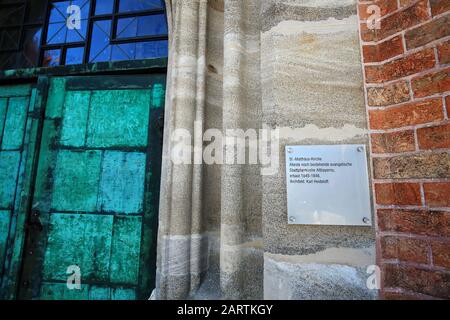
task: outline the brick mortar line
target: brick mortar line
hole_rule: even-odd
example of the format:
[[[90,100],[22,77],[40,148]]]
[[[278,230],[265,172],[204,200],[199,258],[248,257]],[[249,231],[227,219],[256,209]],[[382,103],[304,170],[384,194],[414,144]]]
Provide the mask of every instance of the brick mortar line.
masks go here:
[[[435,46],[434,46],[435,62],[435,66],[438,67],[441,65],[440,62],[439,58],[437,45]]]
[[[450,149],[448,148],[436,148],[438,149],[426,150],[411,151],[407,151],[400,153],[376,153],[370,152],[373,156],[373,158],[378,158],[382,159],[383,158],[387,158],[396,157],[400,155],[402,156],[421,155],[437,154],[444,153],[449,153]]]
[[[420,194],[422,205],[429,208],[430,207],[427,202],[425,197],[424,182],[422,181],[419,183],[420,187]],[[449,209],[450,211],[450,208]]]
[[[378,183],[421,183],[419,182],[428,183],[450,183],[450,178],[416,178],[412,179],[373,179]]]
[[[381,231],[377,233],[381,237],[389,237],[387,236],[396,237],[400,237],[414,239],[426,241],[435,241],[446,242],[450,242],[450,237],[436,236],[424,235],[408,232],[385,231],[384,231]]]
[[[397,31],[397,32],[382,39],[377,41],[364,41],[361,36],[362,45],[376,45],[390,40],[395,37],[399,35],[420,27],[428,23],[430,23],[443,17],[448,14],[450,14],[450,10],[449,10],[433,17],[429,17],[428,20],[419,23],[408,28]],[[361,20],[359,20],[360,24],[367,24],[367,21]],[[406,47],[404,49],[408,51]]]
[[[430,0],[427,0],[427,4],[428,12],[429,16],[433,19],[434,18],[432,13],[431,4]]]
[[[447,120],[449,119],[448,116],[450,112],[449,111],[450,106],[447,105],[446,100],[447,100],[445,95],[444,97],[443,95],[442,100],[443,98],[444,119]]]
[[[413,210],[418,211],[416,210],[437,211],[450,212],[450,207],[432,207],[424,205],[400,205],[396,204],[388,205],[376,204],[375,206],[377,210],[394,209]],[[390,183],[385,183],[388,184]]]
[[[448,243],[450,244],[450,237],[441,237],[427,236],[411,233],[388,232],[381,232],[382,233],[379,233],[380,237],[392,237],[404,239],[416,240],[420,240],[428,244],[430,244],[434,241]]]
[[[413,131],[414,141],[415,151],[417,152],[421,151],[420,148],[419,144],[419,140],[417,132],[417,127],[416,127],[411,131]]]
[[[378,218],[377,211],[375,207],[376,200],[375,193],[374,172],[374,168],[372,158],[372,151],[373,149],[372,142],[369,135],[368,137],[369,155],[368,167],[370,183],[371,201],[370,200],[372,218],[373,224],[373,228],[375,232],[375,260],[376,264],[380,264],[381,254],[381,246],[380,239],[377,235],[378,231]],[[366,86],[367,82],[364,65],[363,44],[361,28],[361,24],[358,22],[358,33],[360,53],[361,72],[362,76],[364,92],[364,96],[366,119],[367,127],[369,127],[370,118],[369,117],[368,98]],[[360,9],[359,4],[356,5],[357,11],[357,15],[359,18]],[[381,284],[380,290],[383,289]]]

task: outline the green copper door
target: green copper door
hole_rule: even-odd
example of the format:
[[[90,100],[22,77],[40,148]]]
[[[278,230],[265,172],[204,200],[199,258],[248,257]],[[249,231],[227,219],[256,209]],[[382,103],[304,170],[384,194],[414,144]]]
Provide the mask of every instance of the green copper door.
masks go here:
[[[30,137],[36,128],[33,116],[36,91],[31,85],[10,85],[8,86],[0,86],[0,299],[8,299],[14,295],[14,289],[9,290],[16,287],[16,280],[21,260],[21,247],[24,236],[24,225],[26,213],[26,189],[30,184],[31,160],[35,145]]]
[[[24,299],[148,299],[154,286],[158,199],[159,193],[162,138],[161,131],[165,89],[165,75],[153,74],[148,76],[106,76],[50,78],[45,108],[45,116],[42,122],[39,155],[31,206],[27,223],[27,234],[24,246],[18,297]],[[14,159],[14,154],[7,154],[1,156]],[[0,229],[8,220],[2,217]],[[3,209],[0,214],[5,216],[10,214]]]

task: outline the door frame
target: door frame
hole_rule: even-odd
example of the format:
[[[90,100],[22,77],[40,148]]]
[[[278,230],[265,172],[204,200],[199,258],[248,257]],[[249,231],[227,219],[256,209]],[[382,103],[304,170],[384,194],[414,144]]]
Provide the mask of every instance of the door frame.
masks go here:
[[[28,236],[30,228],[37,227],[33,224],[32,209],[32,204],[37,174],[42,134],[44,125],[45,111],[49,86],[49,78],[54,77],[77,76],[95,76],[108,75],[115,76],[139,74],[149,75],[154,74],[167,74],[167,58],[125,61],[103,62],[78,65],[60,66],[48,68],[36,68],[0,71],[0,86],[28,83],[36,88],[36,93],[33,110],[31,116],[32,121],[27,146],[27,154],[24,164],[25,168],[24,175],[24,187],[21,191],[19,206],[15,209],[18,217],[14,232],[14,237],[8,240],[6,247],[13,249],[5,259],[3,280],[0,288],[0,299],[12,300],[18,297],[21,282],[25,244],[25,240]],[[161,131],[164,121],[160,121]],[[164,107],[162,114],[166,111]],[[161,133],[161,143],[163,142]]]

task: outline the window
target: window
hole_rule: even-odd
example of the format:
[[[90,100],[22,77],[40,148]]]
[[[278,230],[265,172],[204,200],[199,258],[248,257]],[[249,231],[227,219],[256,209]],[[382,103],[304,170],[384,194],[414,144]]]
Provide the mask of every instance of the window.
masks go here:
[[[8,0],[0,0],[0,69],[12,69],[39,66],[49,66],[80,64],[94,62],[142,59],[167,57],[168,49],[167,25],[164,0],[24,0],[20,1]]]
[[[0,69],[11,69],[31,67],[38,65],[40,52],[39,50],[41,42],[42,28],[45,12],[45,0],[0,0]]]

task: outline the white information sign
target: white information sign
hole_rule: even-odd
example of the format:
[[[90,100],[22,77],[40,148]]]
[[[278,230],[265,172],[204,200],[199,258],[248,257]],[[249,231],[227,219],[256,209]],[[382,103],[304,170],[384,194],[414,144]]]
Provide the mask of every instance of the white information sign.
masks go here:
[[[288,224],[329,225],[343,225],[372,226],[367,159],[365,145],[307,145],[303,146],[286,146],[286,172],[287,188]]]

